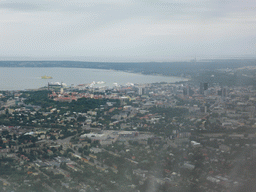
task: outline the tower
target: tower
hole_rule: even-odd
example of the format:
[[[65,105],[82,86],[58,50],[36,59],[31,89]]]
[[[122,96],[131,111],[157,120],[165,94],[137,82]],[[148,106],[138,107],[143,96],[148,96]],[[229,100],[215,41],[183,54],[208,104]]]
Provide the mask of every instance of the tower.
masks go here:
[[[204,90],[205,92],[208,88],[208,83],[200,83],[200,88],[199,93],[203,95],[204,95]]]

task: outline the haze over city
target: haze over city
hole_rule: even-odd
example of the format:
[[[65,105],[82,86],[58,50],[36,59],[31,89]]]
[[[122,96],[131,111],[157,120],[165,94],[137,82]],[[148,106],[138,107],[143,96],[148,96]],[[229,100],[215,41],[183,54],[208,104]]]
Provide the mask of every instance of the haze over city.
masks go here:
[[[63,0],[58,1],[40,0],[35,1],[29,0],[15,0],[11,1],[1,0],[0,5],[1,14],[0,21],[0,60],[32,60],[45,59],[64,60],[111,61],[126,62],[159,61],[190,60],[196,58],[255,57],[256,46],[255,30],[256,26],[255,11],[255,1],[228,1],[210,0],[206,1],[200,0],[193,1],[181,0],[144,1],[120,0],[98,1],[88,0],[84,1],[78,0],[67,1]]]
[[[256,32],[255,1],[221,0],[60,0],[0,0],[0,186],[1,192],[175,192],[239,192],[256,191]]]

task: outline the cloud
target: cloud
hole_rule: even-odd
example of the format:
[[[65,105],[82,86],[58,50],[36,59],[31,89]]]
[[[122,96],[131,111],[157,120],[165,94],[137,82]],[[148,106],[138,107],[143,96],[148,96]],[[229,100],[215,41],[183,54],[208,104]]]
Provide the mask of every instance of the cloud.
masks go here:
[[[46,0],[13,0],[11,1],[0,1],[0,9],[1,13],[0,24],[1,31],[0,32],[0,52],[2,56],[8,56],[17,55],[24,56],[31,55],[58,56],[67,55],[81,56],[86,55],[94,57],[100,55],[103,57],[117,57],[117,54],[128,57],[142,57],[163,58],[171,55],[179,57],[184,55],[215,54],[236,54],[255,53],[255,32],[256,21],[255,18],[255,2],[251,1],[203,0],[188,1],[184,0],[108,0],[110,1],[100,0],[96,1],[92,0],[74,0],[70,1],[62,0],[58,1]],[[232,47],[236,45],[241,49]]]
[[[17,10],[29,11],[34,10],[32,11],[41,10],[42,8],[42,7],[38,5],[25,3],[14,3],[16,4],[10,3],[1,3],[0,6],[0,8],[4,9],[8,9]]]

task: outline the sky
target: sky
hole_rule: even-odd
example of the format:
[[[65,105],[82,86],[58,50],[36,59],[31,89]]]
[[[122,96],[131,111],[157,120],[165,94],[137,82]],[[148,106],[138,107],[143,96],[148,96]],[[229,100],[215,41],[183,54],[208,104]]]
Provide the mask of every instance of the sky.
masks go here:
[[[102,61],[112,62],[121,61],[125,62],[150,61],[159,62],[179,60],[187,60],[197,58],[251,57],[256,56],[256,0],[250,0],[135,0],[0,0],[0,60],[9,59],[42,59]]]

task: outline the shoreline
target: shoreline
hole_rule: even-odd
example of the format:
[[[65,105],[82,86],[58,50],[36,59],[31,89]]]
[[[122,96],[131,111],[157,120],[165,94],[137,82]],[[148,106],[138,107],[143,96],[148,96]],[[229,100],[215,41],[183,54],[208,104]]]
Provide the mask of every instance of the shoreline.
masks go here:
[[[0,68],[32,68],[30,69],[35,68],[62,68],[79,69],[94,69],[99,70],[112,71],[123,72],[135,74],[141,75],[145,75],[148,76],[148,75],[152,76],[169,77],[180,78],[187,79],[184,81],[190,80],[189,78],[177,76],[170,76],[162,74],[157,74],[151,73],[153,74],[140,72],[135,72],[127,70],[111,69],[100,68],[84,67],[68,67],[62,66],[64,67],[48,66],[50,67],[46,66],[42,67],[37,66],[33,67],[29,66],[0,66]]]
[[[82,84],[87,84],[94,81],[102,81],[107,82],[106,87],[115,87],[111,84],[117,82],[119,85],[124,86],[129,82],[136,84],[157,83],[171,83],[186,82],[191,79],[177,76],[169,76],[158,74],[145,74],[145,73],[111,69],[105,69],[82,67],[20,67],[16,67],[12,66],[10,67],[0,67],[3,73],[1,81],[2,80],[1,91],[22,91],[39,89],[46,86],[47,82],[49,82],[49,79],[40,79],[42,73],[49,75],[53,77],[52,82],[63,82],[69,85],[67,86]],[[69,69],[72,70],[70,74]],[[88,69],[88,73],[84,73],[87,71]],[[93,71],[95,75],[91,73]],[[16,78],[10,78],[11,76]],[[150,77],[153,77],[152,81]],[[106,76],[103,74],[106,73]],[[74,80],[71,78],[74,77]],[[114,74],[117,72],[118,74]],[[102,73],[102,77],[100,73]],[[78,78],[75,77],[78,76]]]

